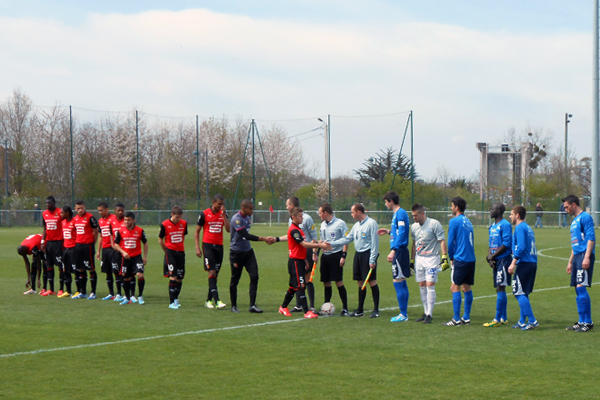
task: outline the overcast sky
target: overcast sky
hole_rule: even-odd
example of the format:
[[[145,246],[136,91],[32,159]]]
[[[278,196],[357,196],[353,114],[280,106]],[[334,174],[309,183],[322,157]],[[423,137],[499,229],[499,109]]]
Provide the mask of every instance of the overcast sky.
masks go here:
[[[409,110],[414,112],[415,162],[419,175],[433,179],[442,164],[455,175],[471,176],[479,169],[479,154],[475,142],[497,142],[511,126],[521,133],[528,125],[554,132],[555,146],[564,146],[564,113],[573,113],[568,135],[579,157],[590,156],[592,125],[592,57],[593,1],[511,0],[501,1],[394,0],[196,1],[0,1],[0,101],[4,101],[19,87],[40,106],[59,104],[94,110],[128,111],[134,108],[152,114],[182,117],[198,115],[255,118],[260,130],[278,123],[301,140],[309,168],[324,161],[319,118],[331,115],[332,175],[349,174],[380,149],[391,147],[399,150]],[[404,153],[409,155],[409,145],[405,144]]]

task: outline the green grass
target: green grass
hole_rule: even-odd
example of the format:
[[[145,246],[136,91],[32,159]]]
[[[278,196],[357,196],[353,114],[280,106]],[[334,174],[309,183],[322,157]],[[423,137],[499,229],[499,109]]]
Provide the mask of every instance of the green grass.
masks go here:
[[[118,398],[141,399],[213,399],[268,398],[272,399],[423,398],[566,398],[577,394],[589,398],[598,397],[600,368],[597,333],[579,334],[563,330],[577,319],[574,291],[569,289],[564,260],[540,256],[535,292],[531,296],[532,307],[541,325],[535,332],[521,332],[506,327],[487,329],[480,326],[495,315],[495,298],[490,267],[483,261],[487,250],[487,230],[476,227],[477,268],[471,326],[452,328],[439,325],[452,317],[449,272],[442,273],[437,286],[437,304],[434,311],[434,323],[428,326],[413,322],[422,312],[418,287],[410,278],[409,322],[392,324],[388,320],[398,312],[389,265],[385,260],[389,247],[387,238],[381,242],[379,277],[382,313],[379,319],[320,318],[316,320],[286,319],[276,312],[287,286],[287,245],[254,243],[260,270],[258,305],[266,311],[262,315],[248,314],[248,277],[245,273],[239,286],[239,314],[203,308],[207,287],[206,275],[193,250],[193,234],[187,240],[187,271],[179,310],[168,310],[168,283],[162,276],[162,254],[155,239],[158,229],[149,226],[150,250],[146,276],[145,305],[119,306],[114,302],[62,299],[22,295],[26,279],[23,264],[15,249],[25,236],[36,232],[30,228],[0,229],[0,355],[68,347],[62,350],[0,357],[0,398],[22,399],[57,398],[75,399]],[[536,231],[538,250],[549,257],[567,258],[570,252],[567,230],[544,229]],[[229,265],[227,261],[219,280],[220,297],[228,304]],[[345,275],[351,309],[357,304],[357,287],[351,279],[351,268],[346,268]],[[255,226],[252,233],[264,235],[284,234],[286,227]],[[518,315],[518,303],[509,295],[509,321],[514,323]],[[589,289],[595,313],[598,298],[596,286]],[[98,285],[99,298],[108,293],[102,277]],[[317,304],[323,301],[322,285],[316,282]],[[340,309],[339,296],[334,288],[333,302]],[[369,293],[366,306],[373,305]],[[122,342],[142,338],[152,339]]]

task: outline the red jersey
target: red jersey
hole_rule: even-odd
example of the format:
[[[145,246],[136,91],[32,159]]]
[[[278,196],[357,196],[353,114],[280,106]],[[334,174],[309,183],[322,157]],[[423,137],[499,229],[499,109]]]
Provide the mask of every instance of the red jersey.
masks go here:
[[[111,227],[113,234],[113,238],[116,238],[116,234],[121,228],[126,229],[124,218],[120,220],[119,220],[115,214],[111,214]]]
[[[184,250],[184,236],[188,234],[187,227],[187,222],[181,219],[176,225],[170,219],[166,219],[160,226],[159,238],[163,238],[166,247],[171,250],[183,252]]]
[[[99,230],[101,235],[101,248],[111,248],[112,223],[114,214],[109,214],[109,216],[105,218],[100,218],[98,221]]]
[[[98,228],[98,224],[96,219],[93,215],[88,212],[86,212],[82,218],[78,214],[73,217],[73,219],[76,229],[76,244],[93,244],[94,240],[93,229]]]
[[[61,211],[61,210],[57,208],[53,211],[45,210],[42,215],[43,220],[46,231],[46,241],[58,241],[63,240]]]
[[[39,251],[41,245],[42,235],[43,234],[34,234],[36,235],[31,235],[26,238],[21,244],[21,246],[24,246],[28,248],[28,254],[32,254],[34,249],[38,250]]]
[[[114,241],[131,257],[139,256],[142,252],[141,243],[147,243],[147,239],[144,231],[140,226],[135,226],[132,230],[125,228],[119,230]]]
[[[208,208],[201,213],[198,219],[198,226],[204,227],[204,232],[202,242],[204,243],[218,245],[223,245],[223,227],[225,223],[225,216],[223,210],[220,210],[216,215],[212,210],[212,208]]]
[[[76,243],[76,230],[73,218],[69,221],[64,218],[61,223],[62,224],[63,240],[64,238],[63,246],[66,248],[71,248],[75,247]]]
[[[301,228],[297,224],[292,223],[288,230],[287,239],[289,251],[289,257],[294,259],[298,259],[305,260],[307,255],[307,249],[303,247],[300,243],[304,241],[304,234]]]

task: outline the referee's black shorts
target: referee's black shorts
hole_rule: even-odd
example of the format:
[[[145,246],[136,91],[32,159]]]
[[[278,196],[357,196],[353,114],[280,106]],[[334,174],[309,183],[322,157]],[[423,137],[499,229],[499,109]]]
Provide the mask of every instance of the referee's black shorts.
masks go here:
[[[339,252],[328,254],[323,254],[321,257],[321,263],[320,267],[321,279],[320,277],[321,282],[338,282],[343,281],[343,267],[340,266],[340,261],[342,257],[343,252],[339,251]]]
[[[368,250],[364,252],[356,252],[355,254],[353,266],[353,280],[358,281],[365,281],[370,269],[369,261],[370,257],[370,250]],[[377,267],[375,266],[369,280],[372,281],[377,279]]]

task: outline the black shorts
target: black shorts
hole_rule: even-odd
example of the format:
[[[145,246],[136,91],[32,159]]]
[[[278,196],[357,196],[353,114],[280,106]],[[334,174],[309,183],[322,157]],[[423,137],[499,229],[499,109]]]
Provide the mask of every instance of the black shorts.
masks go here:
[[[112,248],[108,247],[110,248],[102,248],[101,259],[101,272],[106,274],[111,273],[113,269],[113,265],[114,255],[115,251]]]
[[[305,250],[307,250],[307,258],[306,256],[307,264],[306,273],[310,273],[311,272],[314,265],[313,256],[314,251],[312,250],[314,249],[310,248]]]
[[[258,271],[258,267],[254,251],[253,249],[243,252],[237,252],[231,251],[229,257],[230,262],[231,266],[231,285],[237,285],[241,277],[244,267],[249,274],[251,282],[252,280],[258,281],[259,277]]]
[[[121,271],[121,275],[125,278],[129,278],[138,273],[144,273],[144,267],[142,255],[138,255],[127,259],[122,256]]]
[[[456,285],[461,285],[465,284],[470,285],[474,285],[475,267],[475,261],[471,262],[461,262],[455,260],[452,267],[451,274],[451,282]]]
[[[52,268],[56,265],[59,269],[63,268],[62,264],[63,248],[63,240],[58,240],[56,241],[46,241],[46,250],[47,268]]]
[[[165,265],[167,266],[167,270],[163,271],[165,276],[174,277],[177,279],[184,279],[185,273],[185,252],[181,251],[177,251],[169,249],[166,249],[164,260]]]
[[[518,264],[517,263],[512,282],[513,295],[524,295],[528,296],[532,292],[534,287],[537,269],[537,263],[527,263],[523,262]]]
[[[222,264],[224,251],[222,245],[218,245],[203,243],[204,261],[204,269],[207,271],[214,270],[218,273],[220,269]]]
[[[75,247],[71,247],[73,248],[65,248],[63,254],[62,261],[63,267],[63,271],[69,273],[75,273],[76,269],[76,252]]]
[[[589,287],[592,285],[592,280],[594,268],[595,259],[595,255],[591,253],[590,260],[590,265],[587,270],[583,269],[582,264],[583,260],[585,256],[585,252],[579,254],[575,254],[572,261],[571,281],[570,286],[575,287],[579,285]]]
[[[113,249],[113,257],[111,263],[114,275],[119,275],[121,270],[122,259],[122,255],[120,252]]]
[[[354,257],[353,270],[353,280],[358,281],[364,281],[369,273],[370,269],[370,265],[369,261],[370,257],[370,250],[363,252],[356,252]],[[371,281],[377,280],[377,265],[373,270],[369,279]]]
[[[294,290],[305,290],[305,278],[304,278],[306,266],[306,260],[288,258],[288,271],[290,276],[289,283],[290,288]]]
[[[338,282],[343,281],[343,267],[340,266],[340,261],[342,257],[342,252],[337,252],[330,254],[323,254],[321,257],[321,262],[320,269],[321,279],[320,277],[321,282]]]
[[[76,244],[76,260],[77,270],[84,271],[84,270],[95,271],[95,265],[94,260],[95,250],[93,244]]]

